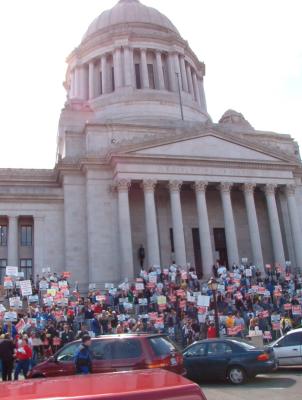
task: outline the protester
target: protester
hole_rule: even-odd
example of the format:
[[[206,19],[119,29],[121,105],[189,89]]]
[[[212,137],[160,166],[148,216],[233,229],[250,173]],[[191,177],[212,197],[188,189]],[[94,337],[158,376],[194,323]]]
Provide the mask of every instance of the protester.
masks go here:
[[[19,375],[22,370],[25,379],[27,376],[29,369],[30,365],[30,361],[32,357],[32,351],[28,344],[28,338],[23,338],[18,340],[18,341],[16,349],[16,358],[17,362],[14,374],[14,380],[18,380]]]

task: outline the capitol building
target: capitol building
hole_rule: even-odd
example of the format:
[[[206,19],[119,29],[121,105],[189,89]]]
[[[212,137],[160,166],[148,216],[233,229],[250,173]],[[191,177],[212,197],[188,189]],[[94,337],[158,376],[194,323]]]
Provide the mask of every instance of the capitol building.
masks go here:
[[[302,167],[298,145],[290,135],[258,130],[238,111],[227,110],[218,122],[212,121],[206,102],[204,87],[207,69],[167,17],[137,0],[120,0],[113,8],[104,12],[91,23],[81,42],[67,58],[67,69],[64,84],[68,98],[60,115],[57,150],[57,161],[54,169],[0,169],[0,274],[5,275],[5,265],[19,266],[25,277],[41,275],[48,266],[54,272],[70,271],[71,279],[87,290],[89,282],[100,286],[108,282],[120,282],[138,275],[141,260],[145,269],[154,265],[169,266],[174,260],[178,265],[194,267],[202,280],[209,278],[216,260],[231,266],[244,258],[261,269],[267,264],[284,266],[288,260],[294,269],[302,267]],[[143,247],[145,259],[138,259]]]

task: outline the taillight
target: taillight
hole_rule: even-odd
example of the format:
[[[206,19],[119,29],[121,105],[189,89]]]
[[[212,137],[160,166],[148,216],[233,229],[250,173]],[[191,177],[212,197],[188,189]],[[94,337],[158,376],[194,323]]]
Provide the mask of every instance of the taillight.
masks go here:
[[[269,355],[266,353],[265,353],[258,355],[257,358],[258,361],[268,361],[269,359]]]
[[[170,365],[170,357],[167,357],[167,358],[159,360],[154,360],[146,365],[147,368],[162,368],[169,367]]]

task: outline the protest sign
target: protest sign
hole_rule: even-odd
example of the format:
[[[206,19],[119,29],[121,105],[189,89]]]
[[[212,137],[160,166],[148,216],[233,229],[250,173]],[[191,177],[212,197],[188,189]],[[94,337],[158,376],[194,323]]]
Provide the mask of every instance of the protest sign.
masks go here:
[[[163,305],[166,304],[167,300],[166,296],[158,296],[157,300],[157,304],[159,305]]]
[[[26,280],[24,281],[20,281],[20,287],[22,296],[28,296],[32,295],[32,287],[31,282],[30,280]]]
[[[139,304],[143,306],[147,306],[148,304],[148,302],[147,298],[139,298],[138,300]]]
[[[95,290],[96,288],[96,284],[94,283],[90,283],[88,289],[91,290]]]
[[[50,297],[55,297],[57,292],[57,290],[53,288],[49,289],[47,289],[47,295],[52,296]]]
[[[42,290],[47,290],[49,286],[49,283],[45,280],[41,280],[39,283],[39,289]]]
[[[272,322],[272,329],[275,330],[280,330],[281,326],[280,327],[280,322]]]
[[[4,277],[4,287],[5,289],[9,289],[13,288],[13,282],[11,277]]]
[[[135,289],[139,291],[143,291],[144,289],[144,283],[138,282],[139,283],[135,283]]]
[[[5,306],[4,305],[0,303],[0,312],[5,312],[6,310]]]
[[[302,315],[301,308],[301,306],[299,305],[293,305],[292,308],[292,314],[295,315]]]
[[[152,283],[157,283],[157,275],[149,274],[149,282]]]
[[[230,336],[235,336],[240,332],[242,331],[242,327],[243,326],[240,325],[236,326],[232,328],[228,328],[227,330],[227,334]]]
[[[4,321],[9,322],[13,322],[17,321],[17,313],[13,311],[14,312],[5,312],[4,315]]]
[[[24,319],[23,318],[16,324],[16,328],[18,332],[18,333],[22,332],[22,331],[24,328],[26,324],[25,323]]]
[[[246,269],[245,272],[245,276],[248,277],[252,277],[252,270],[250,269]]]
[[[105,289],[109,290],[114,288],[114,284],[112,283],[105,283]]]
[[[39,296],[37,295],[30,295],[28,299],[29,301],[29,303],[38,303],[39,301]]]
[[[15,308],[22,308],[22,302],[20,298],[20,297],[16,296],[18,297],[10,297],[9,300],[10,307]]]
[[[12,276],[17,277],[18,275],[18,267],[12,266],[6,266],[6,275],[8,276]]]
[[[199,294],[197,301],[197,305],[203,307],[209,307],[210,301],[210,296],[200,295]]]
[[[292,309],[292,304],[290,303],[285,303],[283,307],[284,307],[284,310],[288,311]]]
[[[187,301],[191,303],[195,303],[196,302],[196,298],[195,298],[194,294],[192,294],[189,292],[187,292]]]

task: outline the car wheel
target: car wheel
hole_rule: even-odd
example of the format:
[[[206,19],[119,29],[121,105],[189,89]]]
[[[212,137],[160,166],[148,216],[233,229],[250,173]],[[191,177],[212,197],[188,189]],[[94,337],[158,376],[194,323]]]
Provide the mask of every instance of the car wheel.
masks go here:
[[[244,383],[246,380],[246,373],[242,367],[238,366],[231,366],[228,371],[227,376],[229,380],[232,384],[237,385]]]

